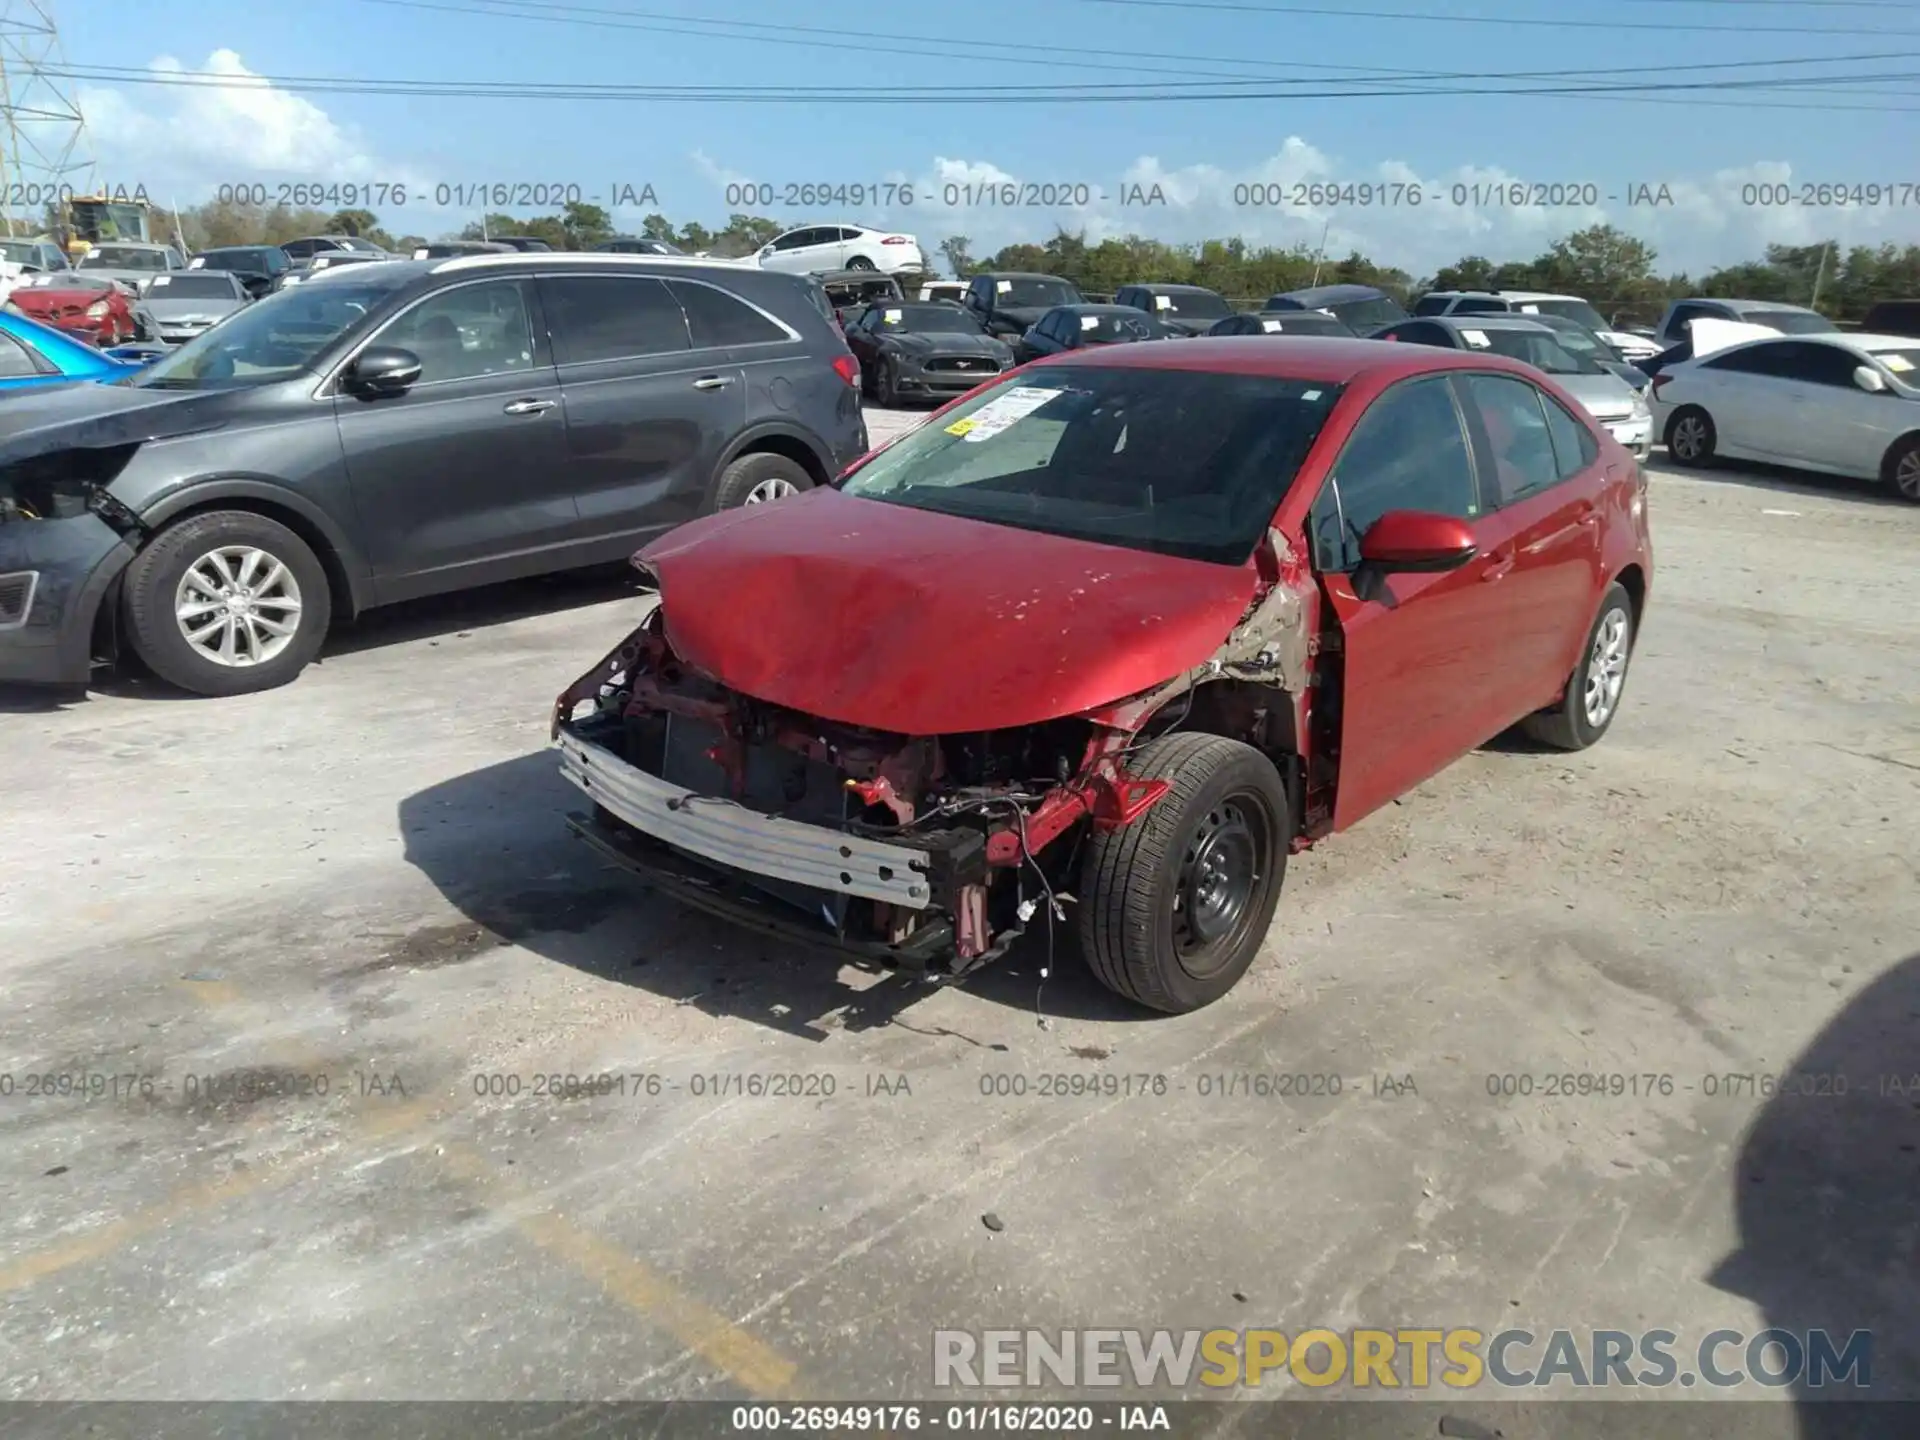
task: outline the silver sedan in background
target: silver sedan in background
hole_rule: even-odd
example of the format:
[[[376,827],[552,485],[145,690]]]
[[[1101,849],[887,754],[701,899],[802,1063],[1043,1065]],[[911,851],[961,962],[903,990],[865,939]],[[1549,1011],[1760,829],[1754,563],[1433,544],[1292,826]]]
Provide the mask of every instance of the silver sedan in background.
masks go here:
[[[193,339],[250,302],[252,298],[240,278],[231,272],[203,269],[171,272],[152,277],[134,309],[143,337],[168,345],[177,345]]]

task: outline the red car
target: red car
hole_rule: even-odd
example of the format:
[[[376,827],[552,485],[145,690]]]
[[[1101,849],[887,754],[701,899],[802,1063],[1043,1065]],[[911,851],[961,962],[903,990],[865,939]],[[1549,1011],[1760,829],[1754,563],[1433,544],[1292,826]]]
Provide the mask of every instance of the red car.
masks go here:
[[[13,289],[8,301],[28,317],[78,336],[104,349],[124,344],[135,338],[138,329],[132,304],[125,291],[112,281],[61,276],[52,283],[25,285]]]
[[[1356,822],[1513,725],[1565,750],[1593,745],[1613,723],[1652,575],[1644,477],[1637,462],[1548,376],[1498,356],[1341,339],[1245,337],[1105,348],[1036,363],[969,394],[857,464],[832,487],[687,523],[635,557],[661,598],[642,626],[558,699],[553,726],[565,776],[595,803],[569,823],[608,856],[686,902],[764,929],[939,977],[967,974],[1035,927],[1071,922],[1093,973],[1117,992],[1164,1012],[1190,1011],[1223,996],[1250,965],[1271,923],[1289,853]]]

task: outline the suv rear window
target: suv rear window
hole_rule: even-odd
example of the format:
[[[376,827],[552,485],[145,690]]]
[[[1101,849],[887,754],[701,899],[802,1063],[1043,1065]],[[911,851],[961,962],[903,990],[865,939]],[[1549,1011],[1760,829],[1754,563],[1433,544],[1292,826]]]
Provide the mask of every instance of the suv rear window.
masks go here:
[[[738,346],[782,341],[790,338],[784,328],[737,298],[709,285],[677,279],[669,283],[686,314],[694,348]]]

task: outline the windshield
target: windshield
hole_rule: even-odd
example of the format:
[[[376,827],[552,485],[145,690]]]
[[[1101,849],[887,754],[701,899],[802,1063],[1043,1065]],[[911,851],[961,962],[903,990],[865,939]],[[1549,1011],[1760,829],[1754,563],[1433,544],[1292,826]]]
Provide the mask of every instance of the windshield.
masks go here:
[[[1281,378],[1182,371],[1061,366],[993,387],[888,447],[842,482],[850,495],[1029,530],[1220,564],[1245,564],[1340,395],[1340,386]]]
[[[223,273],[175,273],[156,277],[148,287],[147,298],[152,301],[220,299],[235,300],[239,298],[233,283]]]
[[[957,333],[975,335],[984,333],[981,326],[967,313],[951,306],[936,304],[911,304],[886,307],[874,328],[883,333]]]
[[[1409,317],[1403,307],[1389,297],[1382,297],[1331,305],[1324,307],[1351,329],[1361,333],[1389,325]]]
[[[80,261],[80,268],[164,271],[167,267],[164,251],[120,246],[106,245],[96,247]]]
[[[999,308],[1041,308],[1077,302],[1080,297],[1073,287],[1061,280],[1017,279],[996,280],[994,303]]]
[[[1539,313],[1571,321],[1590,330],[1599,331],[1611,328],[1602,316],[1587,302],[1577,299],[1545,299],[1520,302],[1517,307],[1521,314]]]
[[[1142,312],[1130,308],[1125,310],[1104,310],[1081,313],[1070,322],[1077,327],[1082,344],[1121,343],[1152,339],[1164,335],[1166,327]]]
[[[1751,310],[1740,314],[1740,322],[1767,326],[1786,334],[1807,334],[1832,332],[1835,328],[1833,322],[1815,313],[1789,310]]]
[[[1588,331],[1572,323],[1552,326],[1558,343],[1573,354],[1595,361],[1618,359],[1616,352]]]
[[[195,257],[189,268],[254,272],[264,272],[270,268],[269,252],[263,248],[219,249],[207,251]]]
[[[1225,318],[1233,313],[1231,306],[1219,295],[1206,291],[1156,293],[1153,298],[1155,312],[1163,318],[1172,316],[1188,320]]]
[[[280,291],[233,313],[228,319],[155,362],[128,383],[141,388],[208,389],[235,388],[287,379],[311,368],[323,353],[394,293],[391,287],[343,281],[337,283]]]
[[[1311,312],[1280,312],[1259,316],[1263,329],[1269,332],[1326,335],[1351,335],[1351,330],[1343,322],[1334,316]]]
[[[1877,349],[1870,352],[1876,360],[1905,385],[1920,387],[1920,344],[1889,349]]]
[[[1463,327],[1461,334],[1469,349],[1490,349],[1495,353],[1529,364],[1549,374],[1567,374],[1588,375],[1607,373],[1593,360],[1574,355],[1561,345],[1556,337],[1542,333],[1503,329],[1479,330]]]
[[[0,240],[0,258],[9,262],[33,265],[43,264],[42,248],[37,242],[16,240]]]

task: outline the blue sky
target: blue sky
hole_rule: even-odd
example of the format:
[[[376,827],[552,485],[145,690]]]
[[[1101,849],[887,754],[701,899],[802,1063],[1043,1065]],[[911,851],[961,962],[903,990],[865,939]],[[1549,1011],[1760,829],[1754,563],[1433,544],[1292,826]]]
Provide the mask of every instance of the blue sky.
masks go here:
[[[1895,57],[1832,68],[1889,77],[1857,94],[1728,91],[1658,103],[1537,96],[1299,97],[1111,104],[835,104],[832,93],[1008,86],[1211,85],[1263,77],[1282,92],[1350,82],[1325,66],[1448,72],[1581,71],[1589,83],[1635,84],[1648,67],[1920,52],[1920,6],[1767,0],[1363,0],[1373,14],[1270,13],[1283,0],[1211,0],[1217,9],[1135,0],[970,0],[966,5],[848,6],[844,0],[732,0],[360,0],[156,5],[147,0],[58,2],[66,61],[83,69],[164,65],[263,76],[549,85],[796,87],[829,91],[810,103],[558,99],[281,93],[256,81],[228,90],[77,81],[102,177],[197,201],[222,182],[408,183],[416,196],[438,183],[555,182],[604,196],[611,184],[650,185],[671,219],[722,222],[728,181],[915,184],[916,207],[864,204],[849,216],[916,233],[930,250],[947,234],[969,234],[977,253],[1066,224],[1095,236],[1133,231],[1179,242],[1238,232],[1255,243],[1321,239],[1421,273],[1467,252],[1525,258],[1565,231],[1605,217],[1649,238],[1666,268],[1700,268],[1755,253],[1768,241],[1920,239],[1920,168],[1909,82],[1920,64]],[[1417,185],[1438,204],[1263,210],[1233,203],[1235,184],[1329,182]],[[1080,210],[944,207],[944,184],[1005,178],[1091,186],[1096,197]],[[1895,202],[1846,212],[1750,206],[1742,187],[1807,182],[1892,183]],[[1511,179],[1599,189],[1593,208],[1454,207],[1451,186]],[[476,211],[415,203],[381,215],[389,225],[431,235],[454,231]],[[1674,203],[1648,209],[1605,200],[1639,184],[1668,186]],[[1117,199],[1124,184],[1161,185],[1166,204],[1125,210]],[[767,212],[784,221],[843,217],[775,204]],[[753,25],[819,27],[820,34],[753,32]],[[1669,77],[1689,81],[1740,76],[1730,70]],[[1591,29],[1520,23],[1579,20]]]

